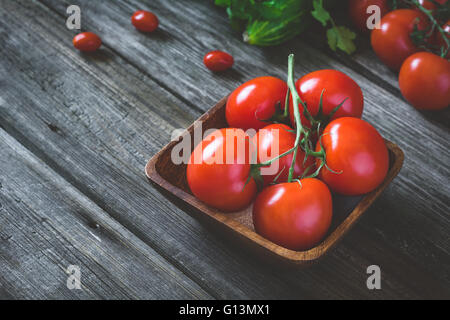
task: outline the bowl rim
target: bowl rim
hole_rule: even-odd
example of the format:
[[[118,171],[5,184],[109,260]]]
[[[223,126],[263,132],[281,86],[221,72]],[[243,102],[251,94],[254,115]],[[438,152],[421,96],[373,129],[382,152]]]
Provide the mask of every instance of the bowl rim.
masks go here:
[[[186,203],[210,217],[228,228],[269,251],[285,259],[295,263],[306,263],[315,261],[331,250],[355,224],[362,215],[379,196],[383,191],[399,173],[404,161],[404,154],[400,147],[391,141],[384,139],[390,154],[393,158],[387,174],[384,180],[376,189],[365,195],[363,197],[349,215],[318,245],[306,251],[294,251],[278,245],[263,237],[226,213],[213,208],[209,207],[189,193],[172,184],[161,176],[157,170],[156,165],[161,155],[177,144],[179,140],[171,141],[159,151],[150,159],[145,167],[145,173],[147,178]],[[201,116],[197,121],[204,120],[208,118],[219,109],[224,107],[227,97],[219,101],[216,105]],[[184,134],[187,134],[193,130],[194,123],[189,126]]]

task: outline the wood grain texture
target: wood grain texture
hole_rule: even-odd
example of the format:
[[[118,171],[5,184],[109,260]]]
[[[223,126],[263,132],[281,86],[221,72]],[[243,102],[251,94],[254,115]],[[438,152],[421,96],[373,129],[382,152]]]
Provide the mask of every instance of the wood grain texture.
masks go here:
[[[359,49],[353,56],[332,52],[324,40],[326,36],[321,28],[315,29],[278,47],[260,48],[243,44],[241,34],[231,30],[225,10],[214,5],[213,1],[203,0],[156,1],[128,0],[112,3],[106,0],[89,1],[80,0],[81,7],[85,9],[83,27],[92,30],[99,30],[105,37],[105,41],[109,46],[170,89],[172,93],[180,96],[189,104],[205,111],[219,99],[236,87],[236,81],[242,82],[254,77],[270,74],[285,79],[287,67],[287,55],[293,52],[297,55],[296,74],[302,75],[320,68],[333,68],[345,70],[357,80],[361,79],[361,83],[366,90],[377,92],[380,86],[384,89],[378,95],[386,95],[386,91],[396,96],[403,106],[410,108],[401,97],[397,83],[397,75],[389,70],[377,59],[365,37],[359,36]],[[234,55],[236,62],[234,68],[220,75],[209,72],[203,65],[202,58],[207,52],[216,49],[226,50]],[[154,34],[137,33],[129,23],[129,17],[138,8],[148,9],[159,15],[160,27]],[[70,1],[66,0],[42,0],[63,16]],[[450,124],[450,111],[436,116],[428,114],[428,118],[440,125]],[[377,104],[377,94],[373,97],[365,97]],[[102,17],[115,17],[108,24]],[[118,30],[125,36],[117,37]],[[360,73],[360,77],[354,77],[355,73]],[[201,88],[195,84],[202,82]]]
[[[189,112],[183,112],[166,92],[114,54],[109,50],[105,50],[98,55],[87,57],[74,52],[69,41],[65,42],[63,38],[69,38],[71,33],[62,27],[61,33],[54,35],[54,26],[63,23],[63,19],[55,20],[49,11],[35,3],[10,1],[5,4],[10,14],[10,20],[3,14],[1,27],[14,37],[2,34],[8,56],[0,67],[16,81],[2,82],[2,98],[0,106],[0,124],[65,178],[112,216],[213,295],[220,298],[309,297],[328,289],[324,288],[310,292],[300,287],[286,288],[283,278],[268,283],[264,281],[271,269],[263,266],[257,274],[252,270],[259,264],[254,261],[237,260],[239,253],[199,225],[197,221],[172,206],[155,190],[150,188],[143,172],[145,164],[149,157],[168,141],[171,130],[178,126],[177,121],[193,121],[189,117]],[[20,25],[21,16],[33,16],[25,27]],[[168,114],[167,120],[160,119]]]
[[[258,48],[243,44],[239,35],[231,31],[226,14],[209,1],[130,1],[118,3],[80,1],[88,13],[85,18],[84,27],[101,31],[107,44],[175,94],[180,95],[189,105],[207,110],[213,103],[233,89],[238,83],[254,77],[268,74],[284,77],[286,70],[286,57],[291,51],[296,54],[296,70],[298,75],[322,68],[334,68],[346,72],[360,84],[365,96],[365,111],[364,118],[374,124],[386,138],[399,144],[405,152],[406,161],[399,178],[393,185],[388,197],[384,197],[371,209],[373,220],[363,227],[373,237],[383,237],[383,243],[393,246],[446,282],[450,281],[449,268],[450,264],[448,231],[450,227],[448,210],[450,169],[448,164],[450,135],[447,111],[439,114],[420,113],[404,102],[380,76],[375,83],[366,79],[368,67],[362,68],[360,63],[351,63],[351,59],[335,55],[331,59],[329,50],[320,51],[312,47],[300,38],[274,48]],[[160,32],[153,35],[144,35],[133,31],[128,22],[129,15],[137,8],[150,9],[159,15],[161,22]],[[211,49],[223,49],[235,55],[236,64],[232,71],[221,75],[212,74],[204,68],[201,61],[204,54]],[[366,48],[359,54],[372,63],[372,73],[382,69]],[[44,0],[49,5],[63,15],[64,1]],[[114,18],[112,23],[98,18],[103,15]],[[119,30],[125,35],[119,38],[114,36]],[[382,201],[389,203],[383,206]]]
[[[238,35],[231,33],[225,14],[207,1],[160,1],[144,2],[80,1],[83,17],[83,28],[100,33],[106,45],[100,53],[92,56],[79,55],[70,48],[73,33],[64,28],[66,1],[44,1],[54,11],[46,10],[35,1],[2,1],[1,19],[1,72],[8,74],[9,80],[1,79],[0,125],[118,221],[215,297],[221,298],[392,298],[449,297],[449,248],[448,131],[446,125],[413,110],[390,91],[371,82],[351,68],[298,40],[279,48],[263,49],[242,45]],[[366,117],[389,139],[399,144],[406,152],[405,166],[400,175],[331,255],[313,269],[302,271],[280,269],[248,255],[246,251],[201,226],[179,209],[171,205],[156,191],[147,185],[142,173],[146,160],[167,143],[172,128],[188,126],[200,113],[243,81],[259,75],[271,74],[284,77],[287,53],[296,52],[298,74],[325,67],[338,68],[348,73],[360,83],[366,96]],[[222,75],[214,75],[203,69],[201,62],[204,53],[215,48],[230,51],[238,59],[235,69]],[[154,35],[139,34],[130,26],[129,17],[136,8],[149,8],[159,14],[162,29]],[[369,291],[366,287],[366,267],[376,263],[382,267],[383,291]]]
[[[93,202],[87,198],[0,128],[0,166],[2,170],[0,192],[0,280],[1,284],[0,299],[4,290],[8,292],[9,298],[22,299],[165,299],[177,298],[186,299],[211,298],[199,286],[132,234],[111,218]],[[68,270],[69,265],[80,266],[82,290],[71,290],[67,288]]]

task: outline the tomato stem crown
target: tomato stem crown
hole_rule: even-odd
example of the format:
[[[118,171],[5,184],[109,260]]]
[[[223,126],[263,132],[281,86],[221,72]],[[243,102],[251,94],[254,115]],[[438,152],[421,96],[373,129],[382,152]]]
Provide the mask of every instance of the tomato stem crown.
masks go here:
[[[322,89],[319,105],[318,113],[315,117],[311,115],[306,104],[301,98],[295,86],[294,77],[294,54],[290,54],[288,58],[288,89],[285,102],[285,107],[284,112],[281,112],[281,104],[278,102],[277,112],[269,119],[261,121],[268,121],[280,123],[284,123],[289,117],[288,106],[290,97],[292,98],[296,130],[295,128],[296,138],[293,148],[267,161],[255,164],[251,164],[250,174],[246,184],[253,178],[257,184],[258,188],[263,188],[264,182],[261,173],[261,167],[270,166],[272,163],[289,154],[294,153],[288,175],[288,183],[294,181],[299,177],[293,177],[295,165],[299,146],[304,151],[305,155],[303,165],[305,165],[309,156],[320,159],[320,165],[310,176],[305,176],[314,168],[314,164],[308,167],[300,178],[313,178],[318,176],[323,167],[334,173],[339,174],[328,167],[326,163],[326,153],[321,141],[323,136],[320,133],[321,128],[330,122],[335,113],[340,109],[348,98],[345,99],[327,115],[323,113],[323,97],[326,89]],[[312,143],[312,133],[316,130],[319,137],[320,151],[314,151],[314,147]],[[303,105],[303,116],[307,118],[311,123],[311,127],[307,128],[302,125],[301,118],[301,114],[299,110],[299,104]],[[284,167],[273,180],[272,184],[275,184],[285,169]]]

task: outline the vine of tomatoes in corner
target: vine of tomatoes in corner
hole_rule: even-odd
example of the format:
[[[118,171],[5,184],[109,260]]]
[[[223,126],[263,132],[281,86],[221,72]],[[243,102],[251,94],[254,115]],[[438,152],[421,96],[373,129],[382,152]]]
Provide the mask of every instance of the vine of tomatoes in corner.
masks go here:
[[[400,0],[396,1],[380,0],[349,0],[349,15],[352,19],[355,26],[361,31],[367,31],[364,19],[368,19],[365,13],[370,5],[378,5],[381,10],[381,17],[380,26],[371,32],[371,44],[376,54],[382,62],[395,72],[399,72],[399,86],[404,97],[411,105],[420,110],[436,111],[446,109],[450,104],[450,63],[449,59],[450,55],[450,0]],[[395,7],[389,7],[395,3]]]

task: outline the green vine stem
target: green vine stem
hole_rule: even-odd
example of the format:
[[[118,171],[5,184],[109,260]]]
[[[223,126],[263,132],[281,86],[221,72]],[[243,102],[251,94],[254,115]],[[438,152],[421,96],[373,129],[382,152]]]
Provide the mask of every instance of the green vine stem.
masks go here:
[[[446,49],[442,51],[441,55],[444,59],[447,55],[450,49],[450,41],[448,37],[448,35],[445,31],[440,25],[437,21],[432,14],[430,10],[428,10],[421,5],[418,1],[419,0],[409,0],[409,2],[416,6],[422,13],[424,13],[433,24],[433,28],[436,28],[439,32],[443,38],[446,44]]]
[[[287,81],[290,93],[291,93],[293,105],[295,122],[296,122],[296,138],[294,146],[294,153],[291,166],[290,166],[288,178],[288,182],[292,182],[295,163],[298,151],[298,147],[300,143],[300,140],[302,133],[308,135],[305,131],[301,122],[301,118],[299,108],[299,103],[301,103],[306,110],[306,105],[301,99],[295,87],[294,72],[294,54],[290,54],[288,58],[288,79]],[[304,145],[308,145],[307,141]],[[306,158],[308,155],[306,152]]]
[[[311,156],[321,160],[321,164],[313,174],[307,178],[317,177],[321,169],[324,167],[331,171],[326,164],[326,153],[320,141],[320,151],[314,151],[311,141],[311,129],[303,127],[301,120],[301,114],[299,108],[299,104],[302,104],[305,114],[308,114],[307,106],[300,97],[295,87],[294,72],[294,54],[290,54],[288,58],[288,80],[287,78],[288,88],[285,106],[285,116],[289,115],[287,111],[289,106],[289,96],[293,97],[292,98],[296,128],[296,138],[293,148],[277,156],[270,160],[257,164],[252,164],[251,173],[247,182],[253,177],[257,182],[261,183],[260,167],[270,166],[275,161],[294,152],[288,176],[288,183],[289,183],[295,180],[293,176],[299,147],[301,147],[305,154],[304,164],[309,156]],[[333,113],[339,109],[346,100],[345,100],[333,110]],[[317,129],[319,129],[323,120],[319,121]],[[307,168],[304,174],[305,175],[311,168]],[[320,109],[321,107],[322,101],[320,104]],[[322,97],[324,92],[322,91]]]
[[[309,132],[305,132],[302,125],[300,117],[300,113],[298,105],[301,102],[305,109],[306,106],[299,96],[296,90],[294,82],[294,54],[290,54],[288,60],[288,88],[285,105],[285,110],[284,114],[288,117],[289,99],[289,95],[292,94],[292,98],[294,107],[294,114],[296,122],[296,138],[295,143],[293,148],[279,155],[272,159],[262,163],[252,165],[252,169],[253,175],[258,175],[258,170],[262,167],[271,165],[275,161],[291,153],[294,153],[291,165],[289,169],[289,175],[288,182],[292,182],[295,163],[298,151],[298,147],[301,142],[306,145],[310,144],[304,139],[301,141],[300,138],[303,133],[307,139],[309,135]],[[306,158],[308,155],[306,153]]]
[[[306,113],[308,112],[307,106],[300,97],[295,87],[294,74],[294,54],[290,54],[288,60],[288,87],[292,97],[294,113],[294,117],[296,122],[296,138],[293,150],[294,154],[291,166],[289,170],[288,182],[293,182],[293,175],[296,158],[299,146],[302,146],[305,153],[305,161],[310,156],[317,158],[321,160],[321,164],[313,174],[304,178],[310,178],[317,177],[321,169],[324,167],[333,172],[326,164],[326,154],[321,142],[321,137],[319,138],[320,150],[318,151],[311,150],[310,143],[310,136],[311,132],[309,128],[305,130],[301,122],[301,115],[299,109],[299,103],[301,103]],[[341,104],[336,107],[333,113],[339,109],[347,99],[345,99]],[[320,108],[322,107],[322,98],[324,91],[323,89],[321,97]],[[309,167],[305,172],[306,174],[309,170]],[[299,138],[303,135],[303,139]]]
[[[272,163],[281,158],[288,155],[289,154],[293,152],[294,152],[295,147],[287,151],[280,155],[279,155],[272,159],[265,162],[260,163],[255,165],[255,166],[260,167],[270,166]]]
[[[295,144],[293,148],[279,155],[272,159],[265,162],[254,165],[256,167],[262,167],[271,165],[275,161],[293,152],[295,153],[293,160],[293,164],[295,161],[296,153],[299,143],[300,138],[300,134],[303,132],[303,128],[301,122],[297,120],[297,115],[296,117],[297,131],[296,129],[297,134]],[[300,113],[298,107],[299,100],[304,105],[299,96],[295,88],[295,85],[291,85],[288,89],[285,102],[285,109],[284,114],[287,118],[288,114],[289,102],[289,98],[290,92],[292,92],[294,104],[294,114],[298,114],[298,118],[300,121]],[[295,83],[294,82],[293,72],[294,58],[294,54],[290,54],[288,59],[289,63],[288,79],[291,78],[291,84]],[[289,80],[288,83],[289,86]]]

